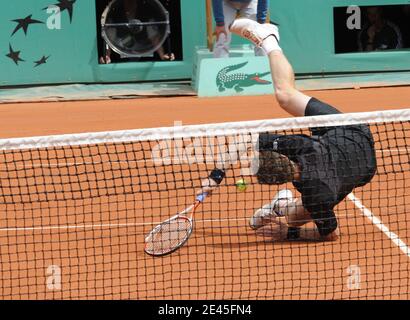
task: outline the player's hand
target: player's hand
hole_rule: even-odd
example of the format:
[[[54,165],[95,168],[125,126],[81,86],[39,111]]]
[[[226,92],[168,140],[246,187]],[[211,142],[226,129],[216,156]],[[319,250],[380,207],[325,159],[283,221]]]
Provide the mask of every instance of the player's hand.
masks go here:
[[[195,193],[198,195],[204,193],[208,193],[206,194],[211,195],[214,190],[218,187],[218,184],[212,179],[208,178],[201,180],[201,189],[200,189]]]
[[[216,26],[215,33],[214,33],[216,37],[217,42],[218,41],[220,36],[223,34],[224,34],[226,38],[227,36],[227,32],[225,26]]]

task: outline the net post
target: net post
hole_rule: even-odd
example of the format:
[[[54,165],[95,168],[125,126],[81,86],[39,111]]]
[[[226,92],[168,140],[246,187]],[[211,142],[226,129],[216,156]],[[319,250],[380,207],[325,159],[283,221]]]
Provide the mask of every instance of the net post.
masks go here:
[[[206,19],[207,39],[207,46],[208,48],[212,53],[213,49],[213,32],[212,13],[212,5],[211,0],[206,0]]]

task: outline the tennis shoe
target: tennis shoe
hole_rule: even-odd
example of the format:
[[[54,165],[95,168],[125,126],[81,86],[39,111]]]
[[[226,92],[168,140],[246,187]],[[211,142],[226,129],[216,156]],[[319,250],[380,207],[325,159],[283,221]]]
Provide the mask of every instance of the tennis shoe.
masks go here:
[[[278,192],[275,196],[270,203],[266,204],[260,208],[256,210],[253,216],[249,219],[249,224],[252,229],[256,230],[266,225],[271,223],[276,217],[281,217],[285,215],[281,210],[279,205],[280,201],[292,201],[293,195],[291,191],[287,189],[283,189]]]
[[[257,47],[261,47],[264,40],[271,36],[275,38],[278,43],[280,42],[279,30],[277,26],[273,24],[259,24],[258,22],[245,18],[239,18],[234,21],[230,26],[230,31],[240,36],[249,40],[254,43]]]

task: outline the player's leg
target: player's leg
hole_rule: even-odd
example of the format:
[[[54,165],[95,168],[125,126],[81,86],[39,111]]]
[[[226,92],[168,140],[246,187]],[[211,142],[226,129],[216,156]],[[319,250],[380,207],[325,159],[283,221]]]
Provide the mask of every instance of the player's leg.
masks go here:
[[[286,223],[289,228],[299,228],[310,222],[314,221],[310,212],[305,209],[303,202],[301,198],[291,202],[278,202],[279,209],[278,207],[277,211],[282,212],[286,220]],[[339,235],[339,230],[338,228],[329,234],[325,236],[321,236],[317,228],[301,230],[300,231],[302,234],[304,239],[315,239],[332,240],[336,240]]]
[[[286,219],[288,226],[293,227],[300,227],[312,221],[310,213],[304,208],[302,200],[299,198],[287,203],[281,202],[278,203],[278,212],[281,212]]]
[[[286,220],[283,216],[282,218],[278,218],[268,227],[262,228],[257,230],[257,234],[268,235],[272,240],[279,241],[299,240],[306,241],[336,241],[339,237],[340,234],[338,229],[327,235],[323,236],[319,233],[316,227],[311,228],[307,227],[299,228],[301,227],[292,227],[287,224]]]
[[[237,10],[231,6],[225,1],[223,1],[223,7],[225,22],[225,26],[226,34],[221,34],[216,40],[214,48],[214,53],[213,51],[214,58],[228,58],[229,56],[230,46],[232,38],[232,35],[229,29],[229,27],[236,18],[237,14]]]
[[[293,116],[304,116],[306,109],[311,97],[304,94],[295,88],[294,70],[281,50],[275,50],[270,52],[268,56],[274,85],[276,98],[281,107]]]
[[[279,45],[279,32],[277,27],[271,24],[260,24],[249,19],[237,19],[229,26],[232,32],[250,40],[258,46],[262,47],[264,51],[268,54],[272,77],[274,84],[276,97],[281,107],[294,116],[304,116],[307,104],[311,98],[295,89],[295,83],[294,72],[292,67],[283,53]]]
[[[310,214],[299,203],[292,206],[297,210],[295,211],[291,210],[290,216],[280,217],[273,218],[269,227],[263,228],[259,228],[256,233],[265,233],[266,229],[267,228],[272,239],[281,241],[294,240],[321,241],[334,241],[338,239],[340,234],[339,229],[337,228],[329,234],[323,235],[320,233],[317,227],[310,227],[306,226],[302,228],[305,224],[312,221]]]
[[[285,189],[278,192],[277,194],[270,203],[255,211],[249,222],[252,229],[256,230],[272,223],[275,230],[275,239],[280,240],[294,240],[299,239],[312,240],[333,241],[338,239],[339,233],[339,229],[337,228],[329,234],[323,235],[319,231],[317,227],[311,228],[305,228],[301,229],[301,227],[310,222],[314,221],[310,212],[305,209],[301,198],[293,198],[291,191]]]
[[[258,0],[251,0],[245,7],[240,10],[240,17],[242,18],[246,18],[250,19],[254,21],[257,21],[257,12]],[[267,55],[265,51],[260,47],[255,45],[254,49],[255,53],[255,56],[265,56]]]

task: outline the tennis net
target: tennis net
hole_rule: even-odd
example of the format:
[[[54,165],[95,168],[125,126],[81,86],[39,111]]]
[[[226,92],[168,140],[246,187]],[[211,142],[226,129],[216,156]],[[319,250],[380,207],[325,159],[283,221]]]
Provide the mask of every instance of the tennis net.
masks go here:
[[[0,297],[4,299],[357,299],[409,299],[409,243],[410,164],[410,110],[404,110],[232,123],[39,137],[0,140]],[[365,123],[369,125],[375,141],[377,172],[371,182],[349,194],[335,209],[341,235],[336,241],[283,240],[271,225],[256,232],[249,228],[248,222],[255,210],[271,200],[279,189],[286,187],[297,193],[292,184],[277,186],[259,184],[253,174],[252,161],[255,157],[254,145],[261,133],[269,132],[283,135],[310,134],[310,128],[330,128]],[[153,257],[144,253],[144,238],[155,226],[193,203],[196,191],[222,158],[231,163],[219,188],[197,209],[193,234],[184,246],[170,255]],[[247,181],[247,192],[239,192],[234,184],[239,178]],[[312,223],[302,228],[315,228]]]

